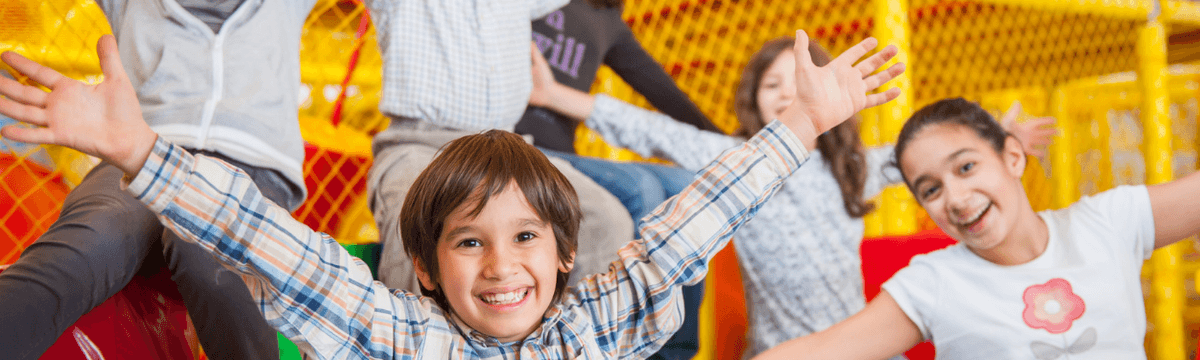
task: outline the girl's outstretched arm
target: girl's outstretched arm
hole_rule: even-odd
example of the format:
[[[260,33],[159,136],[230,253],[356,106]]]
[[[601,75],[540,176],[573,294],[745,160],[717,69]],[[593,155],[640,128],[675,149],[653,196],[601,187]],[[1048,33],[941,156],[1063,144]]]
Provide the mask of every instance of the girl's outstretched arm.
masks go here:
[[[785,359],[884,359],[902,353],[922,341],[922,336],[918,327],[912,322],[885,289],[860,312],[823,331],[785,342],[755,357],[754,360]]]
[[[1162,184],[1147,186],[1153,214],[1155,233],[1155,248],[1169,245],[1200,232],[1200,211],[1195,210],[1200,201],[1200,172],[1194,172],[1177,180]]]
[[[844,52],[824,66],[815,66],[808,51],[808,35],[802,30],[798,30],[793,51],[797,59],[795,77],[798,89],[812,89],[808,91],[798,91],[796,99],[780,115],[778,119],[799,138],[807,149],[813,149],[818,135],[845,121],[862,109],[877,106],[895,99],[901,93],[897,87],[882,92],[870,93],[904,72],[904,63],[898,63],[879,71],[898,51],[895,46],[887,46],[871,56],[863,58],[879,44],[875,38],[867,38]],[[533,48],[530,53],[533,58],[532,74],[533,83],[530,104],[545,107],[575,120],[585,120],[594,106],[594,97],[581,92],[567,89],[554,81],[540,54]]]

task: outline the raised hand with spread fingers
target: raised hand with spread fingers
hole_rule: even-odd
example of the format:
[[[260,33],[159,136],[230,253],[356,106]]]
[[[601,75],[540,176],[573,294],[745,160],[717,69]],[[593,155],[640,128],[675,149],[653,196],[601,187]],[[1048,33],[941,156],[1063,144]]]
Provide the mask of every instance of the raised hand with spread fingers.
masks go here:
[[[24,76],[50,89],[48,93],[34,86],[24,85],[11,79],[0,76],[0,113],[36,127],[6,126],[0,132],[5,137],[19,142],[60,145],[76,149],[109,162],[131,176],[136,174],[146,159],[157,136],[144,121],[136,93],[125,73],[120,60],[115,39],[110,35],[105,35],[98,40],[97,49],[105,81],[95,85],[88,85],[65,76],[56,71],[13,52],[0,53],[0,59]]]
[[[1057,130],[1053,127],[1055,123],[1055,118],[1051,117],[1039,117],[1023,122],[1016,121],[1022,112],[1022,107],[1020,102],[1015,102],[1006,112],[1000,121],[1004,128],[1021,142],[1023,149],[1027,155],[1038,157],[1045,155],[1045,149],[1052,141],[1053,137],[1057,134]]]
[[[851,47],[825,66],[815,66],[808,49],[809,38],[803,30],[798,30],[793,50],[796,60],[796,87],[806,91],[797,91],[796,99],[780,116],[780,120],[794,132],[809,149],[813,148],[817,136],[843,122],[862,109],[879,105],[895,99],[901,93],[897,87],[875,94],[867,94],[904,72],[904,63],[897,63],[878,73],[874,73],[898,52],[897,48],[890,45],[861,62],[857,61],[878,45],[878,41],[873,38],[868,38]]]

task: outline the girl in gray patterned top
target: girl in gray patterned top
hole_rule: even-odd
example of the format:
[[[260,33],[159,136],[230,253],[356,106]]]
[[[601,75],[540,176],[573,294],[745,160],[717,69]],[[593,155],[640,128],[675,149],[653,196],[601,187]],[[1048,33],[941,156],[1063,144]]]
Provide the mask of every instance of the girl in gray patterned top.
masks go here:
[[[745,288],[750,326],[746,356],[751,357],[789,339],[820,331],[858,312],[865,306],[859,249],[864,232],[863,216],[875,207],[864,199],[876,196],[884,187],[902,181],[894,168],[884,166],[892,156],[892,146],[863,149],[855,118],[819,136],[816,154],[785,183],[777,195],[780,199],[762,206],[755,220],[744,225],[734,237]],[[700,169],[724,150],[741,144],[747,135],[755,133],[780,114],[795,97],[794,75],[796,58],[789,50],[795,42],[791,37],[769,41],[748,61],[736,94],[736,110],[741,126],[732,137],[704,131],[654,112],[638,108],[602,94],[593,97],[555,83],[543,61],[534,60],[534,98],[547,100],[534,105],[547,107],[576,120],[583,120],[610,142],[628,148],[644,156],[659,156],[692,170]],[[1036,129],[1050,121],[1041,119],[1010,127],[1025,144],[1044,145],[1052,133]],[[813,41],[809,46],[815,65],[822,66],[830,61],[830,55]],[[1016,111],[1010,111],[1006,118],[1015,119]]]

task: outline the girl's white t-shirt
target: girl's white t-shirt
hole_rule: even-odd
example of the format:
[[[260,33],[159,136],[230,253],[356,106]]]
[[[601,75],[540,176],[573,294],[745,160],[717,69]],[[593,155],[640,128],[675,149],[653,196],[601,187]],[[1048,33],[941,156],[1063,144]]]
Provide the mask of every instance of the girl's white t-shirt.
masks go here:
[[[1038,213],[1050,230],[1046,252],[1028,263],[1012,266],[1001,266],[980,258],[961,244],[915,258],[883,286],[920,330],[924,338],[935,343],[937,359],[1145,359],[1144,342],[1146,321],[1140,275],[1142,265],[1154,249],[1154,221],[1146,186],[1123,186],[1081,200],[1066,209]]]

